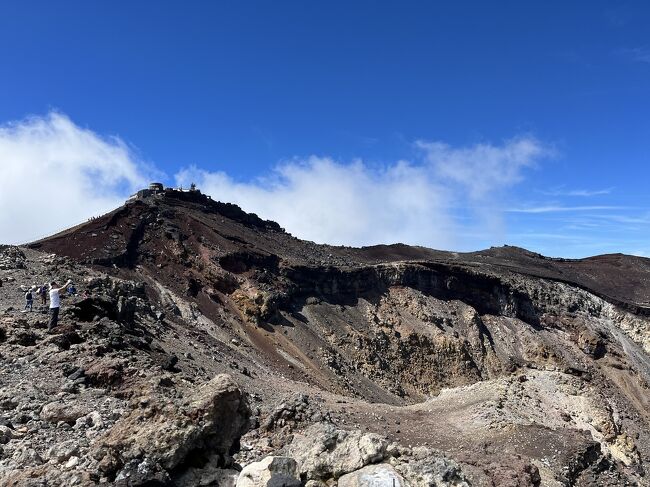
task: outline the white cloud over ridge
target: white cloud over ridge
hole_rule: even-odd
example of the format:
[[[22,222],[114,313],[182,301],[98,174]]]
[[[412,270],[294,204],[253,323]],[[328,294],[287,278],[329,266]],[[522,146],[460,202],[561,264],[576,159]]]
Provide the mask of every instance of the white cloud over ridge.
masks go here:
[[[276,221],[297,237],[324,243],[356,246],[398,242],[447,249],[475,248],[501,240],[506,190],[519,183],[531,167],[550,152],[533,137],[525,136],[494,144],[485,143],[456,148],[441,142],[417,141],[413,161],[402,160],[379,167],[360,160],[345,162],[314,156],[284,161],[264,177],[249,181],[237,181],[225,173],[192,166],[180,170],[175,177],[176,183],[186,186],[192,181],[215,199],[238,204],[245,210]],[[120,138],[103,136],[77,125],[63,114],[54,112],[0,126],[0,243],[22,243],[52,234],[119,206],[129,194],[148,183],[151,177],[161,180],[161,173],[149,166]]]
[[[537,161],[550,153],[533,137],[521,137],[504,142],[501,146],[482,144],[457,149],[443,143],[419,141],[415,144],[423,156],[416,162],[399,161],[389,166],[374,168],[358,160],[347,164],[324,157],[312,156],[306,159],[294,159],[280,164],[269,177],[247,182],[237,182],[223,172],[210,172],[194,167],[185,168],[176,175],[177,184],[186,185],[195,182],[215,199],[233,202],[265,218],[277,221],[294,235],[321,243],[357,246],[399,242],[447,249],[465,246],[462,235],[470,228],[472,233],[484,233],[486,241],[502,228],[500,204],[502,192],[522,180],[524,169],[534,166]]]
[[[112,137],[102,137],[91,131],[77,126],[65,115],[53,112],[45,116],[33,117],[0,126],[0,243],[21,243],[48,235],[84,221],[91,216],[105,212],[119,206],[127,193],[147,182],[147,167],[120,138]]]
[[[233,202],[263,217],[277,221],[294,235],[321,243],[353,245],[362,245],[400,240],[408,243],[448,245],[453,232],[453,222],[442,209],[445,205],[446,189],[430,179],[426,170],[403,161],[385,169],[373,171],[360,161],[345,165],[331,159],[312,156],[305,160],[286,162],[276,168],[271,177],[250,182],[236,182],[223,172],[212,173],[191,167],[177,173],[177,183],[186,185],[193,181],[216,199]]]

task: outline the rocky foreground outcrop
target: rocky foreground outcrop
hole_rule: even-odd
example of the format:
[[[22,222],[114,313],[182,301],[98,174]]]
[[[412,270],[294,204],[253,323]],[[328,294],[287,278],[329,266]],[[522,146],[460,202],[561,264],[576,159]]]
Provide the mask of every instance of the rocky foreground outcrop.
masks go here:
[[[168,473],[176,471],[182,476],[187,474],[182,470],[192,469],[191,465],[209,453],[211,462],[224,466],[232,465],[231,451],[233,446],[248,429],[249,411],[242,392],[228,375],[219,375],[207,383],[200,385],[192,395],[180,401],[174,401],[162,394],[148,393],[134,397],[135,407],[129,414],[120,419],[105,436],[97,440],[91,454],[99,463],[98,468],[119,483],[137,483],[143,476],[142,471],[160,471],[159,480],[171,481]]]
[[[39,255],[26,270],[24,265],[11,268],[23,272],[5,281],[2,304],[15,300],[23,293],[17,282],[43,282],[50,272],[66,272],[93,294],[81,297],[64,297],[61,323],[51,334],[46,331],[46,309],[16,314],[12,306],[6,307],[0,321],[0,347],[3,367],[0,371],[0,408],[3,413],[0,428],[0,484],[5,485],[95,485],[110,483],[117,485],[195,485],[183,480],[197,475],[197,462],[211,463],[223,469],[233,465],[232,453],[236,451],[240,438],[250,427],[250,413],[245,394],[228,375],[221,374],[204,381],[188,377],[177,380],[169,373],[171,358],[150,335],[158,322],[138,284],[101,276],[63,260]],[[131,303],[131,311],[124,317],[125,302]]]
[[[390,443],[380,435],[337,429],[332,423],[316,423],[297,434],[291,443],[284,448],[284,456],[269,456],[244,468],[238,478],[236,487],[289,486],[305,485],[312,487],[326,486],[336,483],[341,486],[353,487],[377,485],[422,486],[450,486],[465,487],[470,485],[458,464],[444,457],[440,452],[426,448],[411,449]]]
[[[0,247],[0,485],[240,486],[526,486],[647,485],[650,465],[650,265],[644,259],[613,256],[575,261],[549,259],[518,249],[504,248],[469,254],[452,254],[397,245],[358,249],[318,245],[293,238],[279,227],[231,206],[181,193],[129,204],[103,217],[25,248]],[[47,309],[37,301],[33,312],[22,312],[24,289],[53,279],[74,281],[80,294],[63,297],[60,326],[47,332]]]

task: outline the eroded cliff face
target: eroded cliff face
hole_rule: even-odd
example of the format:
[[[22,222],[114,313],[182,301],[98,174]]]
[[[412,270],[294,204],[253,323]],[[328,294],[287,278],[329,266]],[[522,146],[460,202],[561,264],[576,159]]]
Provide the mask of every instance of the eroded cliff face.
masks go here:
[[[511,248],[468,254],[453,254],[403,246],[386,246],[363,249],[323,246],[294,239],[279,227],[231,206],[195,198],[161,198],[129,205],[73,231],[37,243],[27,253],[25,269],[11,268],[15,279],[73,272],[91,288],[105,290],[77,303],[65,321],[84,341],[68,346],[88,368],[99,356],[105,365],[84,387],[109,387],[105,394],[120,401],[122,425],[139,416],[186,413],[132,412],[125,400],[138,397],[138,383],[162,384],[163,395],[187,394],[226,371],[248,396],[252,414],[251,431],[234,443],[244,445],[240,451],[222,452],[219,460],[201,452],[199,464],[168,468],[145,452],[110,464],[112,470],[102,470],[94,460],[82,465],[85,470],[100,469],[87,479],[120,479],[146,460],[151,476],[171,482],[228,482],[236,478],[236,468],[271,454],[294,456],[297,482],[335,483],[339,477],[355,473],[333,468],[340,460],[333,457],[322,475],[309,473],[314,459],[297,456],[294,435],[317,431],[333,445],[346,435],[332,433],[331,428],[354,431],[378,435],[392,446],[354,469],[377,463],[411,485],[596,485],[645,484],[650,463],[650,325],[644,300],[650,295],[650,266],[636,258],[615,257],[593,261],[561,261]],[[45,339],[37,335],[7,340],[7,355],[29,361]],[[603,281],[622,282],[622,267],[636,286],[627,294]],[[43,251],[67,256],[65,265],[43,264]],[[13,311],[4,314],[8,335],[21,334]],[[115,419],[104,420],[107,436],[123,442]],[[144,365],[141,380],[129,372],[134,356]],[[88,332],[96,322],[102,331],[95,340]],[[19,468],[17,463],[4,462],[4,468]],[[294,465],[280,460],[268,465]]]

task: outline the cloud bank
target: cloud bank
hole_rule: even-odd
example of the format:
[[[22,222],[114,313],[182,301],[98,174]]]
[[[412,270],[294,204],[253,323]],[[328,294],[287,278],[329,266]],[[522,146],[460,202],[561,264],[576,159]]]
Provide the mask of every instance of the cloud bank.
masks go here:
[[[503,231],[504,203],[508,190],[522,181],[527,171],[549,154],[547,148],[531,136],[522,136],[496,144],[485,143],[457,148],[442,142],[420,140],[414,143],[412,159],[379,166],[361,160],[339,161],[326,157],[295,158],[282,162],[262,177],[249,181],[237,181],[225,173],[192,166],[179,170],[175,176],[176,184],[186,186],[193,182],[215,199],[239,204],[243,209],[276,221],[297,237],[324,243],[356,246],[399,242],[448,249],[475,248],[506,240]],[[0,125],[0,243],[22,243],[52,234],[119,206],[127,196],[153,179],[164,179],[159,171],[144,162],[133,149],[118,137],[106,137],[77,125],[64,115],[57,112]]]
[[[146,183],[150,172],[147,167],[122,140],[116,137],[102,137],[91,131],[77,126],[65,115],[53,112],[41,117],[32,117],[0,126],[0,243],[21,243],[48,235],[84,221],[91,216],[105,212],[121,204],[125,195]]]
[[[326,158],[312,156],[306,159],[282,163],[269,177],[251,182],[236,182],[223,172],[213,173],[191,167],[176,174],[177,183],[187,185],[193,180],[215,199],[233,202],[263,217],[277,221],[294,235],[321,243],[349,245],[364,245],[383,242],[401,241],[421,244],[428,243],[447,246],[452,240],[454,223],[444,211],[447,189],[431,179],[426,169],[401,161],[390,167],[372,170],[361,161],[345,164]]]
[[[500,145],[484,144],[458,148],[439,142],[418,141],[414,146],[419,152],[415,162],[401,161],[377,169],[359,160],[347,163],[316,156],[282,162],[268,177],[246,182],[235,181],[224,172],[209,172],[193,166],[176,173],[176,183],[187,186],[193,181],[216,199],[233,202],[265,218],[277,221],[296,236],[318,242],[354,246],[401,242],[440,248],[459,248],[465,246],[465,235],[469,232],[487,240],[502,228],[500,205],[504,191],[522,180],[525,171],[550,152],[532,137],[518,137]]]

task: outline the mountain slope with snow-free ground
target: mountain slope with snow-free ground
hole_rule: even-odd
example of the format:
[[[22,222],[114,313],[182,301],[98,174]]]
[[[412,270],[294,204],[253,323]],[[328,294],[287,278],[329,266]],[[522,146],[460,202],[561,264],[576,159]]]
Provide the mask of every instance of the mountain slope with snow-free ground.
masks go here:
[[[359,248],[319,245],[292,237],[277,224],[195,193],[168,191],[162,195],[133,201],[100,218],[20,249],[8,248],[0,295],[3,371],[2,403],[6,432],[0,464],[0,476],[18,482],[45,474],[56,480],[78,476],[81,482],[139,486],[150,480],[169,485],[225,485],[235,481],[241,468],[268,455],[292,457],[289,476],[311,487],[330,485],[370,466],[412,485],[647,485],[650,451],[650,259],[615,254],[578,260],[552,259],[510,246],[469,253],[454,253],[396,244]],[[64,300],[60,330],[49,336],[42,327],[46,315],[19,312],[21,296],[16,286],[72,277],[80,290],[88,289],[91,296]],[[77,418],[50,419],[54,401],[68,408],[87,406]],[[231,419],[232,429],[216,420],[220,409]],[[155,450],[153,443],[169,445],[166,451]]]

